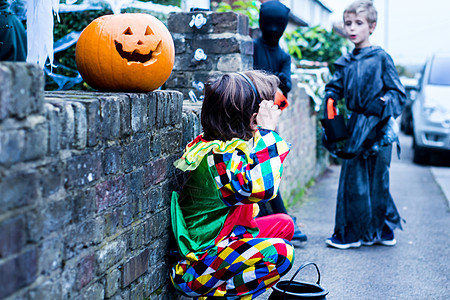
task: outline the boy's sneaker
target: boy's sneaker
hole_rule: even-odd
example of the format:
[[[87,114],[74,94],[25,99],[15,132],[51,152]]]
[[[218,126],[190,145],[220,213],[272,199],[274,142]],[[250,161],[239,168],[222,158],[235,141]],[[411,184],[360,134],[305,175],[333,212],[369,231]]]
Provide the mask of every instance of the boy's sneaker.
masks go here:
[[[361,241],[357,241],[349,243],[346,243],[339,238],[334,234],[333,235],[333,236],[325,241],[327,245],[340,249],[357,248],[361,246]]]
[[[303,242],[307,241],[307,237],[300,229],[296,222],[297,218],[296,217],[292,217],[292,218],[294,222],[294,234],[292,240],[293,241],[298,241]]]
[[[365,246],[370,246],[374,245],[377,241],[375,239],[370,241],[363,240],[362,239],[361,244]]]
[[[394,236],[394,232],[390,229],[383,229],[380,240],[376,242],[379,244],[386,246],[392,246],[396,245],[396,240]]]
[[[382,234],[380,239],[374,239],[370,241],[363,240],[361,241],[362,245],[367,246],[371,246],[375,244],[378,244],[388,246],[392,246],[396,245],[396,240],[395,240],[393,231],[388,228],[383,228]]]

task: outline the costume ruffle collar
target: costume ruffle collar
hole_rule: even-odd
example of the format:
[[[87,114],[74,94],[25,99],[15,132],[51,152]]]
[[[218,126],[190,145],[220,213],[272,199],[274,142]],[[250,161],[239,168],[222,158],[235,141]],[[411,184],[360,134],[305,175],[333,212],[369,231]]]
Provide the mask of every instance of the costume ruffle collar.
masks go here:
[[[183,171],[187,171],[194,170],[199,166],[204,157],[210,153],[211,151],[215,153],[231,153],[238,149],[244,152],[246,156],[248,161],[251,162],[250,153],[252,147],[250,146],[253,142],[253,138],[248,141],[242,139],[236,138],[226,142],[218,140],[208,141],[203,139],[203,133],[198,136],[186,146],[185,150],[182,157],[174,162],[174,166],[179,169]]]

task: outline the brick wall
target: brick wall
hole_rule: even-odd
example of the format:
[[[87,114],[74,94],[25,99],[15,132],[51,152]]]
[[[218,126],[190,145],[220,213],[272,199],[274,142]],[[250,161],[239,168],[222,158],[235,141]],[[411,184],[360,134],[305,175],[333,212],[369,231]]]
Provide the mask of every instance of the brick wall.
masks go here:
[[[284,163],[284,168],[283,179],[280,188],[284,202],[293,203],[295,199],[308,184],[310,180],[314,179],[318,175],[326,168],[327,163],[322,162],[327,159],[317,154],[317,115],[314,109],[311,98],[307,95],[305,89],[299,86],[299,79],[297,75],[292,75],[292,89],[289,93],[288,97],[289,105],[283,112],[277,130],[282,137],[291,144],[291,150]]]
[[[232,12],[219,13],[209,12],[191,12],[187,13],[173,13],[169,15],[168,22],[168,28],[172,35],[175,46],[175,62],[173,71],[169,79],[165,85],[169,88],[183,92],[185,99],[188,99],[188,92],[191,91],[198,97],[202,96],[202,91],[195,88],[193,84],[196,82],[200,82],[204,83],[209,77],[226,72],[231,72],[247,70],[252,68],[253,64],[253,42],[249,35],[248,22],[248,17]],[[189,26],[194,16],[202,15],[206,22],[201,28]],[[195,60],[195,53],[197,49],[202,49],[206,56],[205,60]]]
[[[182,149],[182,119],[189,119],[189,113],[182,114],[182,94],[174,91],[161,91],[145,94],[71,92],[59,93],[43,92],[43,73],[35,66],[19,63],[0,63],[0,199],[0,299],[145,299],[175,299],[168,276],[169,264],[168,257],[170,216],[169,211],[170,194],[177,184],[173,162],[179,156]]]

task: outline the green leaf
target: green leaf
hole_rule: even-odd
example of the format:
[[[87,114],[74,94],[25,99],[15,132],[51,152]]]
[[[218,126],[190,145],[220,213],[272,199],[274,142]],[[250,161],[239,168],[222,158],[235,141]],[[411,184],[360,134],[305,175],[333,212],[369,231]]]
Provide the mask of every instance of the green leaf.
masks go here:
[[[247,5],[248,4],[243,1],[236,1],[232,3],[234,4],[232,5],[237,6],[246,7]]]

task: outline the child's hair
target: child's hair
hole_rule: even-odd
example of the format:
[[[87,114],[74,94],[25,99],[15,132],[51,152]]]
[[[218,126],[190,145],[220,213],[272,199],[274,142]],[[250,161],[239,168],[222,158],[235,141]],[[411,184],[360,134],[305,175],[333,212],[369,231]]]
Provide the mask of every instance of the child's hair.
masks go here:
[[[251,85],[244,76],[238,73],[231,73],[225,74],[216,79],[209,79],[205,85],[205,96],[202,107],[201,122],[206,140],[216,140],[227,141],[233,138],[240,138],[248,141],[252,136],[255,122],[254,113],[257,113],[259,109],[259,103],[258,99],[267,100],[273,100],[279,83],[279,78],[261,71],[247,71],[242,73],[246,75],[255,86],[259,97],[254,91]]]
[[[352,13],[356,14],[365,13],[368,23],[371,24],[377,22],[377,11],[373,5],[373,2],[370,0],[358,0],[349,5],[344,11],[343,16],[345,17],[346,14]]]

